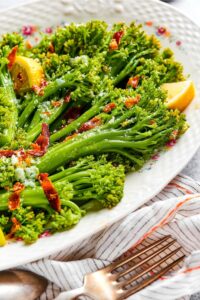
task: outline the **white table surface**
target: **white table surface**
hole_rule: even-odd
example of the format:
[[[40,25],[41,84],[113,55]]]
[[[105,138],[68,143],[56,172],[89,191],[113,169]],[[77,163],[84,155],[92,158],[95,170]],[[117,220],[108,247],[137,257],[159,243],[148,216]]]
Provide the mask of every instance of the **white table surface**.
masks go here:
[[[172,0],[167,2],[174,6],[187,15],[195,22],[200,26],[200,0]],[[183,171],[183,173],[195,179],[200,181],[200,149],[199,149],[196,154]],[[27,3],[33,1],[31,0],[0,0],[0,9],[4,9],[12,7],[18,5],[22,3]],[[197,294],[193,296],[192,295],[191,300],[200,300],[200,294]],[[57,0],[53,0],[51,1],[55,1]]]

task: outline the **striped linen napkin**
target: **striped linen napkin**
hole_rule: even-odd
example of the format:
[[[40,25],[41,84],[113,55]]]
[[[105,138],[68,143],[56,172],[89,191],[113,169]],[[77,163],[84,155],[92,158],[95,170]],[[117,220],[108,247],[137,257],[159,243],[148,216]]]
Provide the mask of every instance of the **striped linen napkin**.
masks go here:
[[[47,290],[40,298],[40,300],[50,300],[54,299],[62,292],[64,291],[62,299],[65,300],[68,291],[82,286],[84,274],[95,271],[103,267],[108,264],[119,256],[145,239],[144,244],[146,245],[150,242],[169,234],[176,239],[183,248],[182,252],[187,256],[179,271],[173,271],[163,278],[129,298],[135,300],[157,300],[186,299],[190,295],[200,291],[200,184],[190,178],[183,175],[179,175],[171,182],[155,197],[146,204],[136,211],[131,213],[127,217],[101,232],[81,241],[77,244],[58,253],[38,261],[21,266],[22,269],[30,270],[49,279],[49,284]]]

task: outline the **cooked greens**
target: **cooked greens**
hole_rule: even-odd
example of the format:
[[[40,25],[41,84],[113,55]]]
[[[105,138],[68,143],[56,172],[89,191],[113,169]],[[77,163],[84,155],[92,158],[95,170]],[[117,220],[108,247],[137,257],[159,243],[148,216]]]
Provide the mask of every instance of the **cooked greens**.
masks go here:
[[[41,235],[66,230],[77,224],[86,213],[116,206],[122,198],[126,172],[139,170],[151,157],[164,148],[168,142],[177,140],[187,129],[186,117],[177,110],[170,110],[165,103],[166,95],[161,88],[162,83],[176,82],[184,80],[182,65],[174,60],[171,49],[160,49],[160,42],[153,36],[149,36],[143,31],[142,26],[133,22],[129,25],[122,23],[114,24],[110,30],[104,21],[91,21],[80,25],[73,24],[58,28],[50,35],[43,35],[41,41],[33,47],[27,49],[24,39],[17,33],[5,34],[0,42],[0,173],[0,226],[8,238],[22,239],[26,243],[31,243],[37,240]],[[13,52],[13,47],[18,47],[17,54],[41,63],[44,73],[40,86],[33,86],[25,91],[16,90],[15,78],[9,76],[12,68],[9,53]],[[24,80],[19,70],[18,79]]]

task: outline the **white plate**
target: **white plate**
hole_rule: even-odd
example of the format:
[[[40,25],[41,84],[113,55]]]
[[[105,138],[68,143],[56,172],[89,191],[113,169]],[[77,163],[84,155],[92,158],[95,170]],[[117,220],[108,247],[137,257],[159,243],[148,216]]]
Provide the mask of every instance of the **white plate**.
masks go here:
[[[167,34],[159,36],[161,41],[164,46],[170,46],[174,51],[177,59],[183,63],[186,73],[189,73],[195,82],[197,89],[196,99],[191,104],[186,111],[187,119],[190,124],[190,128],[175,146],[168,151],[162,154],[158,160],[149,163],[138,173],[130,174],[127,178],[125,186],[125,196],[119,205],[111,210],[104,210],[100,212],[86,216],[78,225],[71,230],[38,240],[38,242],[30,246],[25,246],[20,242],[10,244],[0,249],[0,269],[5,269],[36,260],[57,252],[65,248],[73,245],[78,241],[108,226],[123,217],[143,204],[156,194],[187,164],[194,154],[200,144],[200,103],[199,99],[200,89],[200,43],[200,30],[191,20],[174,9],[172,7],[155,0],[91,0],[60,0],[54,1],[44,0],[31,3],[5,11],[1,13],[0,22],[0,33],[11,31],[16,31],[24,25],[37,25],[44,28],[53,25],[61,24],[61,22],[82,22],[92,19],[103,19],[110,23],[120,21],[124,21],[128,22],[135,20],[143,24],[147,21],[151,21],[153,26],[144,26],[148,32],[156,33],[159,26],[167,28]]]

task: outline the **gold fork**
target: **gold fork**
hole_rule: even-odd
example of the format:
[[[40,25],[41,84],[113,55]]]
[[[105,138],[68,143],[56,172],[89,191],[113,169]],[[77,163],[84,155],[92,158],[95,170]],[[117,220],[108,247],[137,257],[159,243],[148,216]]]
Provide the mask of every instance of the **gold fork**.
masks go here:
[[[125,299],[149,285],[179,264],[184,259],[185,255],[182,255],[171,262],[166,263],[170,259],[172,260],[173,256],[181,250],[181,246],[175,247],[176,240],[172,239],[170,235],[158,240],[134,253],[128,254],[124,257],[115,261],[106,267],[93,273],[86,274],[84,278],[84,283],[83,287],[70,291],[61,293],[55,300],[70,300],[77,299],[77,296],[86,295],[95,300],[121,300]],[[174,247],[173,251],[170,247]],[[149,263],[153,261],[152,265]],[[159,266],[159,270],[155,270],[158,268]],[[168,253],[163,253],[168,251]]]

